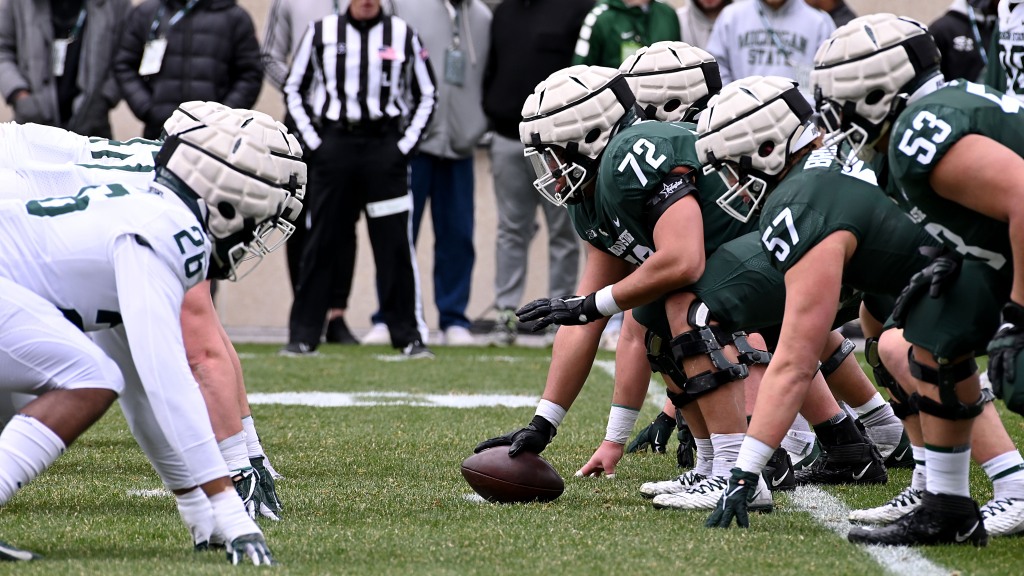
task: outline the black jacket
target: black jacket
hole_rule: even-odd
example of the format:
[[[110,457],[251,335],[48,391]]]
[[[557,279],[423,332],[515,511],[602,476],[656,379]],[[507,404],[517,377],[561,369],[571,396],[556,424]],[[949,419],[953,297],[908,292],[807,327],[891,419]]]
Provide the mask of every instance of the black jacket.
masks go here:
[[[570,65],[583,20],[594,5],[594,0],[505,0],[495,8],[491,26],[491,44],[487,69],[484,80],[484,110],[495,132],[509,138],[519,140],[518,126],[522,118],[521,114],[523,105],[538,83],[555,71]]]
[[[988,49],[996,24],[995,14],[976,13],[978,31],[981,38],[980,44],[976,38],[968,15],[955,6],[929,26],[929,31],[932,35],[941,54],[940,66],[944,79],[948,81],[960,78],[978,82],[985,66],[981,51]],[[992,55],[986,55],[991,59]]]
[[[114,73],[125,99],[133,112],[145,125],[144,137],[152,138],[158,137],[163,123],[180,103],[195,100],[215,101],[234,108],[251,108],[256,102],[261,86],[263,76],[259,46],[251,17],[235,0],[201,0],[192,11],[170,28],[167,20],[186,4],[184,0],[147,0],[132,10],[125,23],[120,45],[114,61]],[[139,68],[155,17],[163,4],[165,6],[158,34],[167,38],[167,47],[159,72],[146,76],[139,75]]]

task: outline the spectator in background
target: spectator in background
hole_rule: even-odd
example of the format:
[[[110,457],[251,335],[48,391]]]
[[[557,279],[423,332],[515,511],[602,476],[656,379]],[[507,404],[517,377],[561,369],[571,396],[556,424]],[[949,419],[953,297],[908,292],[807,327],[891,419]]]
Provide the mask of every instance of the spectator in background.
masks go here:
[[[1024,52],[1024,0],[999,0],[997,12],[998,16],[997,30],[993,34],[992,42],[989,46],[990,61],[985,74],[985,83],[1008,94],[1013,95],[1024,102],[1024,68],[1021,57]]]
[[[267,19],[261,51],[261,58],[267,81],[284,95],[283,88],[289,74],[291,61],[308,26],[328,15],[342,13],[347,9],[349,0],[273,0]],[[332,293],[325,336],[328,343],[359,344],[344,319],[350,293],[358,242],[353,228],[351,238],[343,238],[337,247],[338,273]],[[291,286],[294,295],[299,278],[301,257],[307,234],[306,207],[295,223],[296,229],[285,246]],[[283,122],[290,131],[295,132],[295,122],[286,110]],[[316,189],[307,187],[306,197],[319,193]],[[388,3],[384,1],[382,10]],[[386,327],[383,336],[387,337]],[[346,277],[350,282],[344,284]]]
[[[971,81],[977,81],[984,76],[984,71],[989,61],[988,50],[997,22],[997,4],[995,0],[954,0],[949,7],[947,12],[932,23],[928,28],[941,54],[940,67],[945,81],[961,78]]]
[[[704,48],[707,44],[714,23],[720,13],[725,6],[731,4],[731,0],[690,0],[687,5],[677,10],[677,16],[679,20],[681,40],[695,47]]]
[[[130,0],[3,0],[0,4],[0,92],[14,111],[14,120],[20,123],[32,122],[65,128],[84,135],[112,138],[108,112],[122,99],[110,65],[116,51],[122,25],[131,7]]]
[[[439,313],[439,326],[447,345],[470,345],[474,343],[466,313],[469,299],[475,255],[473,240],[474,220],[474,148],[488,127],[482,106],[482,85],[490,43],[491,11],[479,0],[393,0],[395,14],[408,22],[420,37],[431,61],[437,84],[437,102],[425,135],[410,160],[413,200],[413,240],[417,240],[423,215],[429,200],[434,239],[434,262],[433,275],[434,297]]]
[[[595,65],[616,68],[639,48],[662,40],[679,40],[679,23],[674,10],[659,0],[604,0],[596,5],[586,17],[581,28],[572,64]]]
[[[542,209],[548,230],[549,276],[549,295],[570,295],[576,287],[579,262],[579,242],[567,211],[543,200],[533,186],[535,175],[526,158],[519,134],[523,105],[537,84],[554,72],[570,64],[583,21],[593,6],[593,0],[505,0],[495,8],[491,31],[491,44],[484,85],[484,108],[493,131],[493,137],[490,149],[498,223],[496,246],[495,306],[499,314],[494,336],[495,343],[508,345],[515,343],[518,323],[515,312],[522,300],[528,266],[528,248],[538,228],[536,221],[538,206]]]
[[[309,155],[306,159],[311,185],[322,191],[308,198],[310,228],[302,257],[300,277],[289,319],[289,342],[281,352],[286,355],[314,355],[322,333],[339,262],[335,251],[350,237],[363,210],[367,215],[367,225],[374,255],[381,312],[389,330],[392,344],[410,358],[433,358],[420,331],[418,315],[419,287],[409,218],[413,205],[408,185],[408,159],[426,131],[435,104],[435,83],[427,54],[415,32],[402,19],[382,13],[380,0],[354,0],[343,14],[331,14],[309,26],[297,51],[284,89],[288,107]]]
[[[780,76],[796,80],[809,99],[809,77],[817,47],[836,29],[832,19],[824,12],[810,6],[803,0],[753,0],[732,4],[724,8],[716,22],[706,48],[718,61],[723,86],[737,79],[755,75]]]
[[[848,23],[858,16],[846,5],[845,0],[806,0],[807,4],[824,11],[831,17],[834,23],[837,28]]]
[[[119,48],[114,59],[114,72],[123,95],[134,115],[144,123],[143,137],[157,139],[164,123],[179,104],[192,100],[214,101],[233,108],[252,108],[260,92],[263,74],[260,62],[260,50],[250,15],[233,0],[146,0],[131,11],[126,21]]]

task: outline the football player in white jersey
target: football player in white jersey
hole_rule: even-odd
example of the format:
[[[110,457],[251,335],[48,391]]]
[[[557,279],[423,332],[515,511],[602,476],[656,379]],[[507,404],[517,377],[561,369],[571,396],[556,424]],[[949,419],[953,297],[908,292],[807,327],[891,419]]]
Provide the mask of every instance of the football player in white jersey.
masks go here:
[[[182,314],[183,335],[189,364],[206,400],[216,438],[232,475],[232,479],[251,516],[259,514],[277,520],[281,509],[273,477],[277,473],[270,467],[256,431],[246,395],[240,362],[214,308],[209,281],[204,281],[186,293]],[[0,198],[22,198],[26,200],[76,194],[84,187],[112,183],[146,189],[152,180],[160,142],[138,138],[122,141],[83,136],[58,128],[33,124],[0,123]],[[268,116],[252,110],[233,110],[219,103],[196,101],[181,104],[165,125],[165,134],[177,133],[201,124],[204,118],[227,121],[238,124],[258,116],[273,130],[286,130]],[[290,153],[286,145],[275,152]]]
[[[273,153],[265,125],[258,121],[240,125],[213,121],[169,137],[159,151],[154,181],[146,192],[119,185],[93,186],[73,196],[0,203],[0,389],[39,396],[20,410],[0,435],[0,505],[52,463],[72,441],[100,417],[119,394],[134,433],[169,488],[178,495],[194,494],[188,510],[181,510],[192,530],[203,529],[223,535],[232,563],[248,557],[255,565],[273,562],[268,546],[232,486],[225,463],[218,449],[205,405],[186,359],[180,318],[185,292],[208,277],[237,279],[243,266],[258,262],[267,249],[262,241],[277,220],[298,215],[300,191],[305,182],[305,167],[297,157]],[[0,545],[0,556],[25,560],[32,556]],[[108,336],[91,342],[81,331],[106,331]],[[287,134],[277,131],[277,138],[287,140]]]

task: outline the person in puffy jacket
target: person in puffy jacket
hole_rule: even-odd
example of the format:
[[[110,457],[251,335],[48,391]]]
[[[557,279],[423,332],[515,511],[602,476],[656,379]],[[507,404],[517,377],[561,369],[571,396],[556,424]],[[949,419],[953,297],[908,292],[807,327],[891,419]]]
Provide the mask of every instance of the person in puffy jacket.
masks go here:
[[[251,16],[233,0],[146,0],[134,8],[126,19],[120,45],[114,60],[114,73],[124,98],[135,116],[144,123],[143,137],[153,139],[159,136],[163,123],[180,103],[195,100],[215,101],[232,108],[251,108],[257,100],[263,77],[259,46]]]

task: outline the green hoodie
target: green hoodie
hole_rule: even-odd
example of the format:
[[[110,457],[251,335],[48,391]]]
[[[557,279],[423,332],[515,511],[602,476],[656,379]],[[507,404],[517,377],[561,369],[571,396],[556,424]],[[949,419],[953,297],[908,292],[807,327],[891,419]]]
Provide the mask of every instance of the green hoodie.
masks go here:
[[[604,66],[616,68],[639,48],[660,41],[680,41],[680,30],[677,16],[674,9],[658,0],[652,0],[646,10],[640,6],[627,7],[623,0],[603,0],[597,4],[585,19],[572,63]]]

